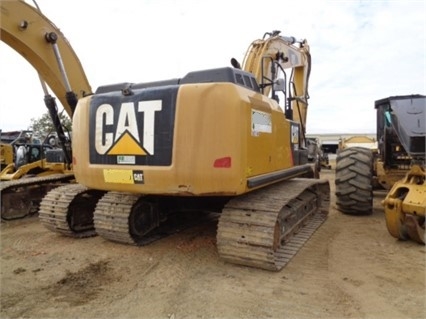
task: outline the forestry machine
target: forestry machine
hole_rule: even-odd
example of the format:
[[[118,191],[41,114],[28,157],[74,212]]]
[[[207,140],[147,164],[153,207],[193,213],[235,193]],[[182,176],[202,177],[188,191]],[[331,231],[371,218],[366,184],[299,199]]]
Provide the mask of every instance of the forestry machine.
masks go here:
[[[79,99],[73,118],[73,168],[77,183],[55,188],[44,197],[40,205],[39,218],[48,229],[70,236],[79,237],[89,236],[95,232],[106,239],[126,244],[143,245],[160,236],[169,218],[183,219],[184,213],[190,211],[196,216],[204,211],[220,213],[217,230],[217,246],[220,257],[225,261],[275,271],[282,268],[326,218],[329,204],[329,182],[320,180],[314,166],[307,163],[308,152],[304,145],[308,98],[308,78],[312,67],[307,41],[279,35],[279,31],[274,31],[255,41],[249,47],[242,66],[234,59],[230,60],[234,66],[190,72],[182,78],[146,83],[120,83],[98,87],[94,95]],[[82,224],[75,221],[83,220],[88,209],[80,210],[82,204],[93,207],[93,223]],[[88,193],[87,202],[79,203],[74,200]],[[280,94],[286,104],[280,107],[278,101]],[[95,202],[100,193],[102,198]]]
[[[38,71],[44,93],[44,100],[56,130],[56,136],[61,147],[51,149],[36,147],[28,143],[20,143],[18,147],[14,149],[6,144],[2,144],[2,153],[7,154],[6,164],[11,164],[1,172],[1,179],[6,181],[0,182],[1,200],[1,220],[8,220],[24,217],[37,211],[39,202],[50,189],[64,183],[68,183],[74,179],[72,168],[71,141],[65,133],[60,121],[55,100],[48,92],[47,84],[59,99],[68,115],[72,117],[78,99],[91,93],[91,89],[79,60],[67,40],[58,28],[36,8],[27,4],[23,1],[2,1],[0,4],[1,40],[24,57]],[[38,160],[32,160],[30,155],[35,155],[36,151],[40,151]],[[22,159],[18,164],[16,159]]]
[[[375,107],[377,111],[377,149],[357,146],[347,148],[339,152],[336,162],[336,205],[342,212],[350,214],[368,214],[372,212],[373,190],[373,185],[379,185],[388,191],[386,198],[382,202],[384,207],[387,229],[393,237],[403,240],[411,239],[421,244],[425,244],[426,187],[425,157],[426,137],[426,97],[422,95],[404,95],[400,96],[392,96],[375,101]]]

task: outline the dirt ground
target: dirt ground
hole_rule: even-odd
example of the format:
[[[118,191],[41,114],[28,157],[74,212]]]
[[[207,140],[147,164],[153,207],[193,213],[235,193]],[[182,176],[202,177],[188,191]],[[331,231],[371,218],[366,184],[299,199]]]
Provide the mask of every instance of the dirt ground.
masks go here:
[[[144,247],[127,246],[107,241],[99,237],[73,239],[60,236],[45,229],[35,217],[17,221],[1,223],[1,318],[213,318],[426,318],[425,281],[425,247],[412,242],[398,241],[388,234],[380,201],[385,197],[383,192],[375,193],[375,208],[372,215],[359,217],[343,215],[335,209],[333,170],[322,170],[322,178],[329,179],[332,190],[331,208],[329,217],[302,249],[282,271],[276,273],[229,264],[219,260],[215,245],[216,221],[207,222]]]

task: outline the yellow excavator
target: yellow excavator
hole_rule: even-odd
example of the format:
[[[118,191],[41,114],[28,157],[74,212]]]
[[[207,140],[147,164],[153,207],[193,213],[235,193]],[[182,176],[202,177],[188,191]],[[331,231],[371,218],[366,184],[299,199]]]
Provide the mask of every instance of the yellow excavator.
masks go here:
[[[33,132],[28,130],[12,131],[2,132],[4,131],[0,130],[0,166],[2,171],[7,167],[16,162],[16,155],[15,157],[16,150],[19,146],[27,143],[32,141]],[[0,174],[0,181],[1,179],[1,172]]]
[[[50,134],[42,141],[34,136],[33,131],[27,130],[20,131],[0,132],[0,142],[1,164],[2,169],[0,173],[0,181],[16,180],[23,177],[52,174],[54,173],[63,172],[65,168],[63,163],[57,163],[47,162],[46,157],[53,152],[60,153],[62,152],[56,147],[57,141],[55,134]]]
[[[311,58],[307,41],[281,36],[279,31],[273,31],[251,44],[241,66],[235,58],[231,60],[232,67],[227,67],[190,72],[181,78],[145,83],[119,83],[99,87],[93,95],[80,98],[73,116],[73,169],[77,183],[62,186],[49,191],[40,204],[39,219],[48,229],[71,237],[85,237],[96,233],[106,239],[124,244],[145,245],[163,234],[168,221],[183,219],[186,212],[192,212],[191,219],[205,211],[219,213],[217,232],[217,246],[220,258],[228,262],[275,271],[282,269],[326,219],[329,207],[329,182],[319,179],[314,164],[309,164],[305,139],[308,102],[308,84],[311,67]]]
[[[54,187],[73,180],[71,142],[60,123],[55,98],[49,94],[47,84],[60,102],[70,117],[72,117],[78,99],[92,93],[91,88],[78,58],[67,40],[60,30],[46,17],[41,13],[38,7],[34,7],[22,1],[1,1],[0,6],[1,15],[0,20],[1,31],[0,36],[2,41],[24,57],[35,69],[39,74],[44,94],[44,100],[56,130],[56,135],[62,148],[42,151],[38,160],[28,161],[25,165],[19,166],[14,163],[18,156],[12,151],[7,152],[7,147],[2,148],[9,165],[2,171],[1,176],[4,181],[0,182],[1,200],[1,218],[7,220],[21,218],[37,211],[39,202],[46,192]],[[19,146],[21,151],[27,150],[30,146],[25,143]],[[33,152],[27,152],[29,156]]]

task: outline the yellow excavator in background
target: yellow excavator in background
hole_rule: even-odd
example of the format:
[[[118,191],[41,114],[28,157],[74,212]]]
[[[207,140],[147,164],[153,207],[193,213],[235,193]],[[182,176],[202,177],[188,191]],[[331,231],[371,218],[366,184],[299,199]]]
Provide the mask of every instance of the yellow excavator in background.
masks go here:
[[[39,219],[50,230],[73,237],[83,237],[96,233],[106,239],[126,244],[143,245],[161,236],[169,220],[183,220],[186,212],[192,212],[191,219],[205,211],[220,213],[217,230],[217,246],[220,257],[225,261],[274,271],[282,269],[327,217],[329,204],[329,181],[319,179],[315,166],[307,162],[308,154],[305,143],[305,137],[308,101],[308,83],[311,67],[309,47],[306,41],[280,35],[276,30],[255,41],[249,47],[242,66],[234,59],[230,60],[234,68],[228,67],[190,72],[182,78],[146,83],[123,83],[100,86],[93,95],[80,98],[73,116],[73,170],[78,183],[61,186],[50,191],[40,203]]]
[[[0,129],[0,163],[1,171],[10,165],[14,163],[16,158],[15,154],[15,145],[28,143],[28,141],[32,142],[32,138],[33,132],[28,130],[14,131],[10,131],[4,132]]]
[[[28,130],[16,131],[4,132],[0,131],[0,143],[1,165],[2,169],[0,173],[0,181],[16,180],[23,177],[52,174],[64,171],[64,163],[58,163],[46,162],[46,156],[47,154],[58,150],[57,145],[57,139],[54,134],[50,134],[42,141],[35,137],[32,131]]]
[[[62,148],[43,151],[39,160],[31,161],[19,167],[9,161],[16,159],[17,155],[9,152],[6,145],[3,152],[8,154],[9,165],[1,175],[3,180],[0,184],[1,198],[1,218],[7,220],[24,217],[31,213],[37,212],[38,204],[47,191],[63,183],[67,183],[73,180],[71,144],[69,137],[64,131],[59,118],[55,98],[49,94],[47,84],[60,101],[68,115],[72,117],[78,99],[92,93],[84,71],[78,58],[62,32],[46,17],[41,13],[39,9],[29,5],[23,1],[2,1],[0,4],[1,40],[25,58],[35,69],[39,74],[44,94],[44,100],[56,129],[56,135]],[[21,147],[21,151],[28,149],[28,144],[23,143]],[[31,174],[32,178],[24,178]]]

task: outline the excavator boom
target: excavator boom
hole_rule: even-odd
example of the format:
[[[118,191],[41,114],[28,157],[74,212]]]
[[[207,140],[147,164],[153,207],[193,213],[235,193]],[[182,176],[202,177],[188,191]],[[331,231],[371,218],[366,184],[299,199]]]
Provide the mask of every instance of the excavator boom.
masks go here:
[[[91,87],[88,81],[82,66],[76,54],[62,32],[45,16],[40,11],[21,0],[15,1],[2,1],[0,4],[0,12],[1,30],[0,37],[2,41],[8,45],[26,59],[40,75],[42,79],[46,82],[59,100],[70,117],[72,117],[74,111],[67,98],[67,93],[75,92],[77,99],[92,93]],[[58,65],[58,52],[60,52],[63,68]],[[67,80],[64,80],[65,72]]]
[[[307,109],[309,96],[308,91],[308,86],[311,69],[311,61],[310,48],[306,40],[297,40],[293,37],[285,36],[281,36],[279,31],[273,31],[264,35],[263,39],[259,39],[252,42],[247,51],[243,62],[242,69],[253,74],[256,78],[264,94],[268,96],[274,87],[275,82],[279,76],[279,71],[291,70],[289,89],[289,94],[286,109],[291,111],[286,113],[287,118],[292,119],[301,124],[302,127],[303,139],[306,132]]]

